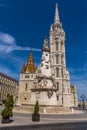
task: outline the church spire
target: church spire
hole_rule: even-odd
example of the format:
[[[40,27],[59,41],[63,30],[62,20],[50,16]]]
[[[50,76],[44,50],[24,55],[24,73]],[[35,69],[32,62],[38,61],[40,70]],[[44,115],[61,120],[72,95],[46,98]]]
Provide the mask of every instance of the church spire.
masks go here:
[[[28,61],[26,67],[26,69],[28,69],[30,73],[34,73],[35,71],[34,61],[33,58],[32,53],[30,53]]]
[[[54,23],[56,23],[54,24],[59,23],[60,20],[59,19],[58,6],[57,2],[56,4],[55,15]]]

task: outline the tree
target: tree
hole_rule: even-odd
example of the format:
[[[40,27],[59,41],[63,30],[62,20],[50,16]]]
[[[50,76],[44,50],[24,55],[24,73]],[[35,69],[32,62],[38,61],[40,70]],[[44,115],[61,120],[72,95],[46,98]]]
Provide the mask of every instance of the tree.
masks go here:
[[[5,123],[8,123],[10,121],[10,117],[13,116],[13,111],[12,113],[14,102],[12,94],[11,97],[8,93],[7,98],[4,103],[5,104],[5,108],[4,108],[1,113],[2,116],[2,123],[4,123],[3,119],[4,120],[8,119],[9,120]]]
[[[40,120],[39,107],[39,105],[38,100],[37,100],[34,106],[34,113],[32,115],[32,121],[40,121]]]
[[[38,100],[37,100],[34,107],[34,114],[39,114],[39,105]]]

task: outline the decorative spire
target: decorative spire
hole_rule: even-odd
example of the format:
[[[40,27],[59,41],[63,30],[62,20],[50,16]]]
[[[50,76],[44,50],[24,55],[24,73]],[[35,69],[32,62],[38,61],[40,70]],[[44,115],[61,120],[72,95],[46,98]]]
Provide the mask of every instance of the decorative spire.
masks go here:
[[[54,23],[56,23],[54,24],[59,23],[60,20],[59,19],[58,6],[57,2],[56,4],[55,15]]]
[[[48,49],[48,40],[47,37],[44,41],[44,47]]]
[[[25,65],[23,65],[21,71],[21,73],[25,73],[26,67],[25,69]]]
[[[28,69],[30,73],[34,73],[35,71],[35,67],[33,57],[31,52],[26,66],[26,71]]]
[[[46,51],[49,52],[48,41],[47,37],[44,41],[44,45],[43,46],[42,51]]]

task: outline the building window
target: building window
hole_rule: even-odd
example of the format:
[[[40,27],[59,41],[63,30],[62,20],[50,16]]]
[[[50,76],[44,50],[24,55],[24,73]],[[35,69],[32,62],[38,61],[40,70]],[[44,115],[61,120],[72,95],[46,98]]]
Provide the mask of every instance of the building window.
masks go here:
[[[46,69],[49,69],[49,66],[46,66]]]
[[[56,86],[57,90],[59,90],[59,83],[57,81]]]
[[[26,82],[25,90],[26,92],[28,88],[28,84]]]
[[[47,52],[46,55],[47,56],[48,56]]]
[[[58,42],[56,42],[56,51],[58,51]]]
[[[33,75],[31,75],[31,78],[33,78]]]
[[[57,102],[59,99],[59,95],[57,95]]]
[[[60,69],[56,68],[56,77],[59,77],[59,70]]]
[[[24,98],[24,100],[27,100],[27,98]]]
[[[56,55],[56,64],[58,64],[58,55]]]
[[[64,77],[63,70],[63,68],[61,68],[61,73],[63,78]]]
[[[63,51],[63,40],[61,43],[61,51]]]
[[[62,55],[61,58],[61,64],[64,64],[64,55]]]
[[[29,75],[25,75],[25,78],[29,78]]]

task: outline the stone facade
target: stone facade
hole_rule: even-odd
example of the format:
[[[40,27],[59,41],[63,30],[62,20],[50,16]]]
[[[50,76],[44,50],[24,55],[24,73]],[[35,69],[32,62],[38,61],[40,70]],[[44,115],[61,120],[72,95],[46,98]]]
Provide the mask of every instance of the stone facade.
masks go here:
[[[35,68],[32,54],[31,52],[30,55],[26,65],[23,65],[22,68],[20,76],[19,89],[19,93],[18,97],[19,95],[18,103],[21,104],[29,104],[31,97],[31,90],[33,87],[33,83],[35,79],[36,73],[35,75],[36,68]]]
[[[42,111],[50,110],[54,111],[60,107],[67,108],[65,107],[69,108],[73,106],[73,102],[74,98],[72,95],[73,92],[71,91],[70,82],[70,78],[68,70],[66,68],[65,48],[65,33],[62,27],[62,25],[60,21],[59,16],[57,4],[56,3],[55,16],[54,22],[51,26],[50,31],[50,35],[49,40],[47,39],[44,40],[44,44],[42,50],[42,56],[40,65],[36,69],[35,67],[33,57],[31,52],[30,55],[26,65],[23,65],[22,70],[20,75],[19,92],[19,97],[18,104],[23,106],[24,105],[32,107],[35,103],[37,99],[38,100],[40,105],[43,110]],[[76,88],[75,89],[76,91]]]
[[[51,26],[50,31],[50,56],[52,68],[53,74],[54,79],[55,77],[55,82],[57,89],[58,87],[57,94],[59,97],[58,104],[63,105],[61,106],[66,106],[70,107],[71,106],[70,101],[70,93],[71,95],[70,88],[70,78],[68,70],[66,70],[66,65],[65,50],[65,33],[62,27],[62,24],[60,22],[58,10],[57,4],[56,3],[55,17],[54,22]]]
[[[7,75],[0,72],[0,100],[4,101],[7,97],[7,94],[13,95],[15,102],[17,100],[18,96],[18,85],[19,87],[18,81],[8,76]]]
[[[78,105],[78,98],[77,93],[76,86],[72,85],[70,86],[71,92],[71,101],[72,107],[77,107]]]

